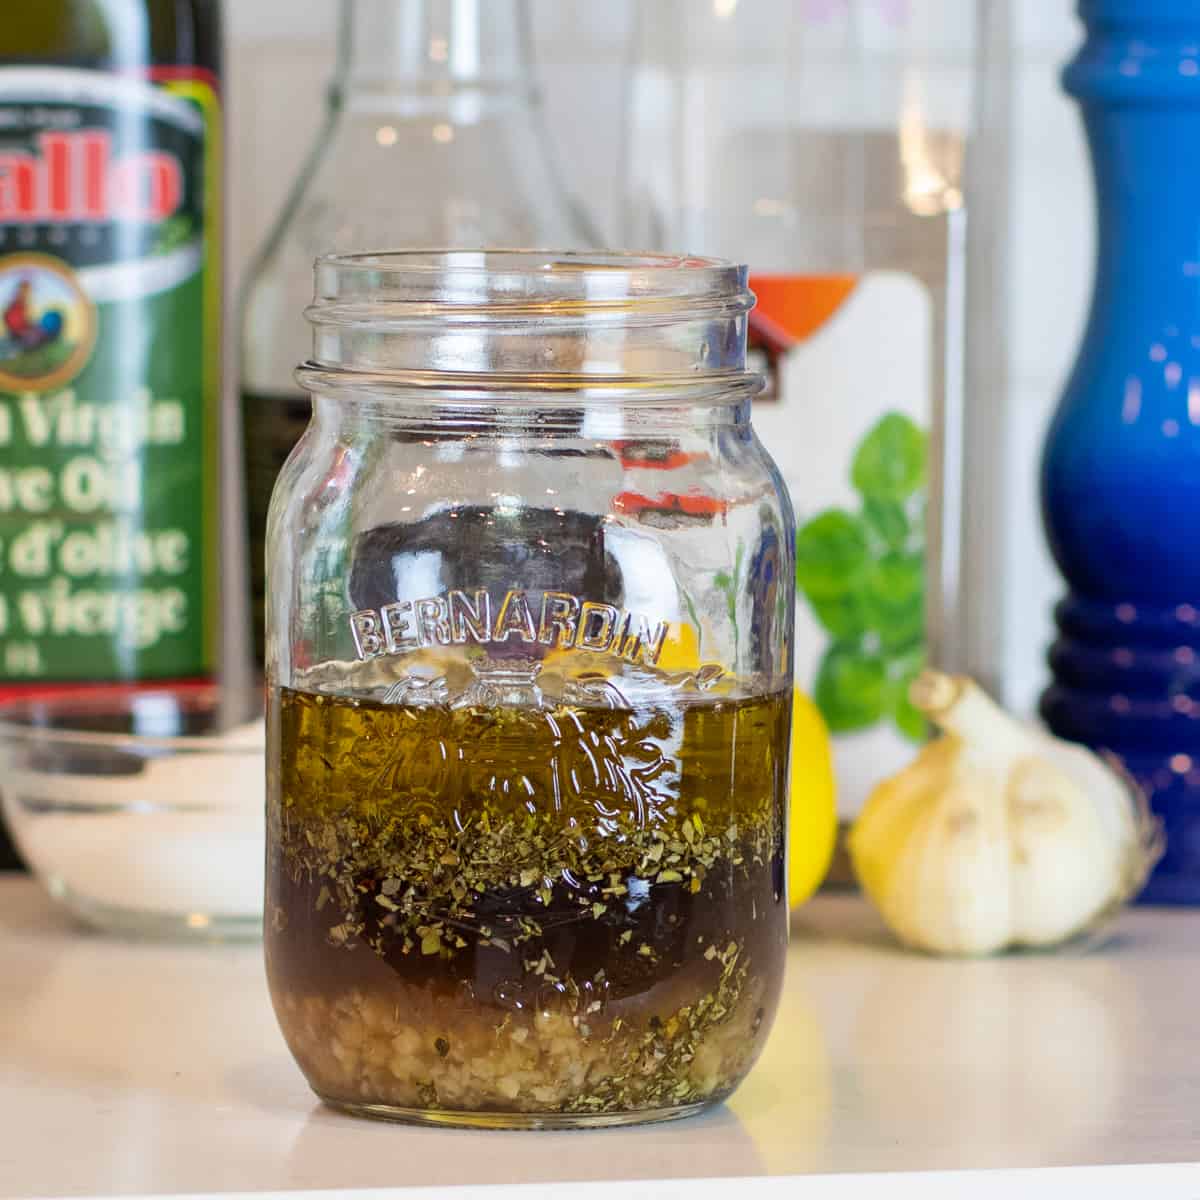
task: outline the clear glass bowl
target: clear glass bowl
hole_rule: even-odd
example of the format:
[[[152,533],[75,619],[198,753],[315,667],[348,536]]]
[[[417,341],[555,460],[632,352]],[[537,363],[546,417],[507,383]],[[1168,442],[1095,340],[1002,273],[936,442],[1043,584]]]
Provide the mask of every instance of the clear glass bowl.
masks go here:
[[[203,940],[256,938],[261,935],[264,838],[264,744],[260,722],[218,734],[218,690],[208,686],[177,686],[158,689],[107,687],[0,703],[0,796],[5,820],[26,862],[56,900],[88,925],[125,935]]]

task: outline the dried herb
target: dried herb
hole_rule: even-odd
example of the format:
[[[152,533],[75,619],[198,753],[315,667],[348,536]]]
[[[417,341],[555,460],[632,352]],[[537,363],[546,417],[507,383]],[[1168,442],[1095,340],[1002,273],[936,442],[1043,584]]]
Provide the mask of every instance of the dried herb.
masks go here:
[[[636,710],[561,706],[550,709],[409,706],[283,690],[276,698],[281,756],[271,773],[272,902],[305,915],[268,934],[272,971],[299,981],[280,1010],[308,1014],[288,1036],[309,1046],[310,1074],[321,1078],[320,1091],[346,1102],[519,1111],[607,1112],[693,1104],[729,1090],[754,1056],[765,990],[776,979],[783,947],[782,822],[788,719],[787,699],[697,700]],[[361,946],[394,970],[388,986],[352,952]],[[677,998],[666,1011],[657,995]],[[311,983],[318,962],[324,983]]]

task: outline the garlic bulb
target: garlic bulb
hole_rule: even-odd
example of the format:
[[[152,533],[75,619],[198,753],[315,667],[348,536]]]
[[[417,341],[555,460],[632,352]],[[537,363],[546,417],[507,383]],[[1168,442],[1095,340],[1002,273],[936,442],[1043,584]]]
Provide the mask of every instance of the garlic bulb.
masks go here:
[[[944,733],[924,748],[909,766],[876,787],[851,832],[848,844],[859,881],[890,927],[904,943],[939,954],[983,955],[1014,946],[1050,946],[1073,936],[1116,909],[1140,889],[1163,847],[1162,831],[1135,785],[1117,768],[1081,746],[1059,740],[1009,717],[970,680],[927,671],[912,685],[911,699]]]

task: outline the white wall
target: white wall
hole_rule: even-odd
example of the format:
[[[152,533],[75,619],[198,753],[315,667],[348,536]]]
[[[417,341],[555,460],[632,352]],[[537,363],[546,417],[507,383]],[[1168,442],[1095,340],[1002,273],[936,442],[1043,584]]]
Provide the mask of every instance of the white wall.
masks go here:
[[[1013,170],[1010,178],[1012,294],[1010,318],[1012,474],[1008,509],[1012,533],[1004,584],[1007,594],[1007,690],[1011,701],[1030,708],[1044,682],[1044,650],[1051,636],[1050,607],[1061,589],[1043,543],[1037,505],[1037,464],[1042,433],[1078,343],[1091,276],[1093,217],[1085,151],[1074,107],[1059,91],[1058,70],[1080,40],[1071,0],[1012,0],[1015,36]],[[232,0],[227,6],[231,37],[230,73],[234,267],[241,270],[278,209],[316,128],[333,55],[337,0]],[[614,241],[617,235],[623,59],[633,3],[653,0],[533,0],[539,64],[549,121],[572,186]]]
[[[1044,653],[1052,634],[1051,607],[1063,589],[1043,540],[1037,498],[1037,478],[1041,439],[1080,341],[1093,272],[1094,234],[1093,198],[1085,145],[1076,107],[1060,90],[1059,72],[1081,41],[1081,28],[1073,17],[1074,0],[1014,0],[1016,58],[1013,79],[1014,150],[1010,188],[1011,217],[1010,396],[1012,459],[1009,512],[1013,533],[1004,585],[1008,589],[1007,689],[1012,702],[1031,707],[1045,681]]]

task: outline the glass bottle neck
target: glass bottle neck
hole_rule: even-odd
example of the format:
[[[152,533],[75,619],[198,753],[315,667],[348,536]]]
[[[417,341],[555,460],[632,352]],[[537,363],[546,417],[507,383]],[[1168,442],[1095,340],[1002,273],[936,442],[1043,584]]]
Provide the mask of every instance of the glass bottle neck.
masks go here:
[[[343,0],[339,66],[333,89],[334,103],[350,107],[384,105],[391,99],[452,97],[466,92],[502,94],[519,98],[533,98],[527,0]]]

